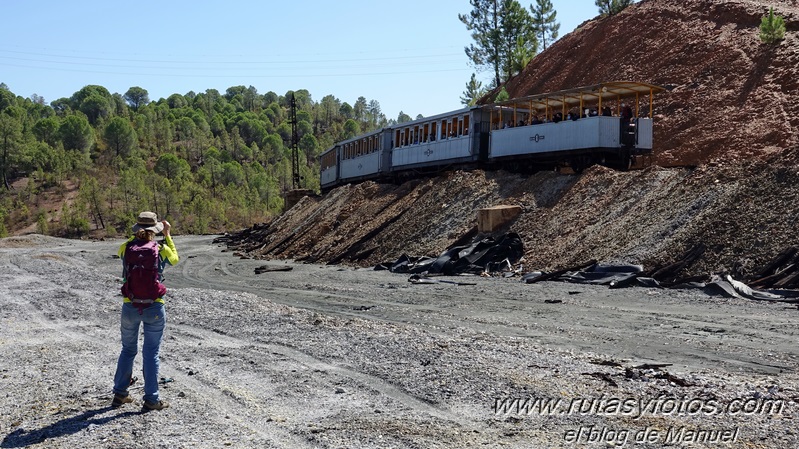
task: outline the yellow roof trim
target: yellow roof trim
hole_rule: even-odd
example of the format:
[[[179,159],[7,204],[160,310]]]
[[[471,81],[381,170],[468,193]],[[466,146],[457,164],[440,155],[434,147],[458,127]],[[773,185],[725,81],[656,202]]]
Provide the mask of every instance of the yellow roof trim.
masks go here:
[[[650,84],[630,81],[615,81],[547,93],[537,94],[489,104],[489,106],[496,106],[502,108],[522,107],[526,109],[532,104],[534,108],[549,106],[551,108],[563,107],[564,102],[568,107],[580,105],[581,96],[583,102],[598,102],[601,96],[603,101],[634,97],[638,94],[655,94],[665,91],[664,87]]]

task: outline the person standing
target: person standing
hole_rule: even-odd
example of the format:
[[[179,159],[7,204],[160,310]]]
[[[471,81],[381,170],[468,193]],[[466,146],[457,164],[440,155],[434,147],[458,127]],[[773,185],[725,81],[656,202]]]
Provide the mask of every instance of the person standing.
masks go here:
[[[133,401],[128,390],[131,384],[134,360],[138,350],[138,338],[141,323],[144,336],[142,347],[144,386],[144,408],[148,410],[162,410],[170,405],[159,398],[158,381],[160,347],[166,322],[166,314],[164,303],[166,288],[163,284],[163,270],[166,264],[175,265],[179,262],[178,252],[171,237],[171,224],[166,220],[158,221],[157,214],[148,211],[140,213],[133,228],[134,235],[120,246],[118,254],[123,263],[123,279],[122,294],[124,298],[121,313],[121,335],[122,349],[118,360],[114,381],[112,407],[118,407]],[[164,236],[164,245],[159,245],[155,240],[155,236],[162,232]]]

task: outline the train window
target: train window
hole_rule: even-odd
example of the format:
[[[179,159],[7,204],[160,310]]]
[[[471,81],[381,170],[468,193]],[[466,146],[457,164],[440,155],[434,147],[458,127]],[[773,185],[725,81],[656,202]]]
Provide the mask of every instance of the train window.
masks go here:
[[[335,149],[321,156],[321,161],[322,169],[326,169],[332,167],[336,165],[336,149]]]
[[[441,123],[441,134],[440,138],[442,139],[446,139],[447,135],[447,121],[445,120],[444,119]]]
[[[469,115],[465,115],[463,118],[463,133],[464,135],[468,135],[469,131]]]
[[[395,134],[394,145],[396,147],[402,146],[401,145],[400,136],[400,132],[398,129]]]

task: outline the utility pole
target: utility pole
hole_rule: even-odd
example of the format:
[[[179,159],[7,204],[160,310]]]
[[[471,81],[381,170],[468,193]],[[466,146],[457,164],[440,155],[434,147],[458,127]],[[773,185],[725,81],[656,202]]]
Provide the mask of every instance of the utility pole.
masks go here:
[[[299,158],[299,148],[298,144],[299,142],[297,126],[296,103],[294,93],[292,93],[290,103],[290,115],[289,122],[291,125],[292,132],[291,139],[291,149],[292,157],[291,155],[292,169],[292,189],[300,189]]]

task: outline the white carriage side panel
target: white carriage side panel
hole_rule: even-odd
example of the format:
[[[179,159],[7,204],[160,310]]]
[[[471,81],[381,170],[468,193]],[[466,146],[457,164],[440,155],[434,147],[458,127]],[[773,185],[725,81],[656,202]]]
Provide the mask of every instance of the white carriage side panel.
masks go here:
[[[412,145],[400,148],[394,148],[392,152],[392,167],[396,169],[405,166],[409,166],[445,160],[454,160],[471,157],[471,140],[468,135],[458,137]]]
[[[350,159],[341,160],[340,178],[343,180],[358,178],[369,177],[377,174],[380,167],[380,152],[374,152],[369,154],[363,155]]]
[[[637,148],[650,150],[653,149],[653,123],[652,119],[646,118],[638,118],[638,141]]]
[[[598,117],[600,126],[599,127],[599,141],[596,147],[601,148],[619,148],[620,144],[620,131],[621,119],[618,117],[607,117],[602,116]]]
[[[320,186],[324,187],[330,184],[334,184],[336,180],[336,166],[332,166],[325,169],[321,171],[320,178]]]
[[[592,148],[600,146],[600,117],[593,117],[572,121],[565,121],[557,123],[548,123],[495,130],[491,132],[490,158],[552,152],[566,150]]]

